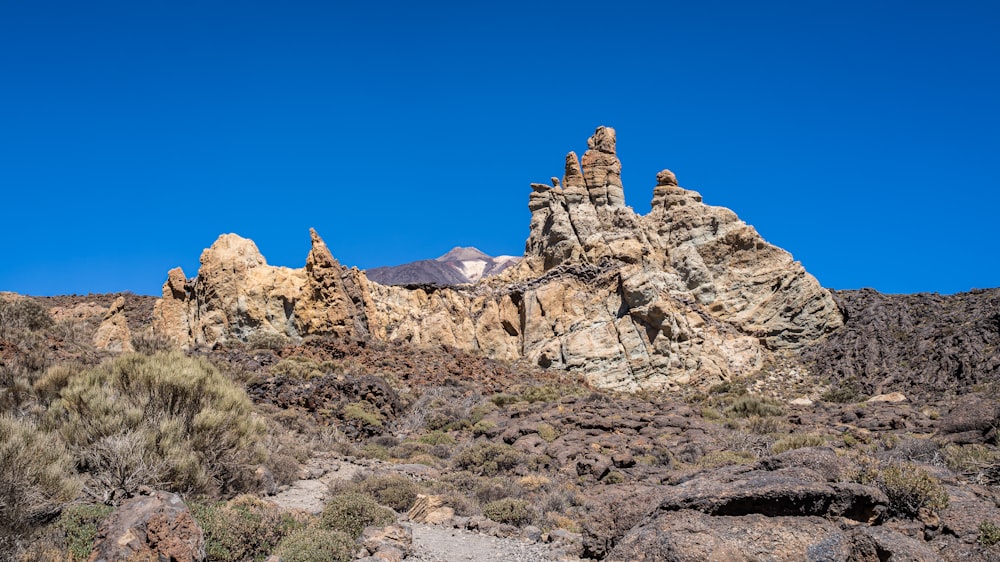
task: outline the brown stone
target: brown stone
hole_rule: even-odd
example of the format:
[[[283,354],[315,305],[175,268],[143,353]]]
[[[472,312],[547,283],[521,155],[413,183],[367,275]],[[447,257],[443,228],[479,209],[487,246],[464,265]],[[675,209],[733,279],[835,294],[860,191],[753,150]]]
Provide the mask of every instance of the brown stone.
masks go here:
[[[199,562],[205,559],[205,546],[203,533],[179,495],[166,492],[155,492],[147,496],[138,496],[126,501],[101,524],[89,562],[124,562],[130,560],[169,560],[173,562]]]

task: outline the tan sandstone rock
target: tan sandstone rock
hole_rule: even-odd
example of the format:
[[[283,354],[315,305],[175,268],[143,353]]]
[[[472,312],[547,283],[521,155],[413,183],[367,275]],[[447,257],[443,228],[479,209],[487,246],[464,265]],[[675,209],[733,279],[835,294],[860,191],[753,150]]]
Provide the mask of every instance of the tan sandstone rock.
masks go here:
[[[97,330],[93,339],[96,348],[116,352],[125,352],[133,350],[131,333],[129,329],[124,311],[126,298],[119,296],[109,308]]]
[[[643,217],[625,205],[614,129],[600,126],[589,140],[581,163],[574,152],[566,156],[563,180],[532,184],[528,203],[532,216],[524,258],[518,266],[471,286],[410,288],[373,284],[360,272],[340,266],[314,230],[305,269],[269,267],[252,242],[232,234],[224,235],[203,253],[198,278],[188,283],[179,269],[171,272],[155,314],[155,329],[184,347],[211,346],[231,338],[244,340],[261,331],[294,339],[313,333],[341,338],[401,341],[420,346],[444,345],[502,360],[526,360],[541,366],[582,373],[593,385],[624,390],[709,384],[758,371],[774,351],[818,340],[842,324],[842,317],[831,295],[786,252],[769,244],[729,209],[705,205],[698,193],[681,188],[673,171],[657,173],[651,212]]]

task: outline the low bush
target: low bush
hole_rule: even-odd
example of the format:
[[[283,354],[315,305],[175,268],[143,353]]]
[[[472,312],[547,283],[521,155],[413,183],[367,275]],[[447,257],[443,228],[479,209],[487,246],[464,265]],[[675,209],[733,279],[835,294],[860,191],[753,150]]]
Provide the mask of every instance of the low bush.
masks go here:
[[[294,531],[282,539],[275,549],[274,554],[284,562],[348,562],[354,559],[354,541],[346,534],[340,531],[311,527]]]
[[[521,453],[509,445],[484,442],[472,446],[458,453],[452,460],[455,467],[462,470],[468,470],[481,475],[491,476],[511,470],[520,464],[524,459]]]
[[[82,562],[87,560],[92,552],[98,528],[103,520],[113,511],[113,507],[101,504],[74,504],[66,507],[50,529],[56,536],[52,542],[58,545],[58,549],[66,554],[66,559],[75,562]],[[37,542],[35,546],[42,546]]]
[[[283,376],[292,379],[307,381],[324,375],[333,372],[335,368],[334,363],[327,361],[321,363],[306,357],[294,356],[282,360],[270,368],[270,374],[273,376]]]
[[[190,358],[175,352],[147,356],[135,353],[122,355],[70,378],[48,410],[47,425],[58,431],[76,451],[82,469],[116,476],[102,482],[104,499],[131,494],[135,486],[142,484],[160,485],[174,491],[229,495],[255,486],[255,469],[267,456],[259,443],[266,430],[263,421],[254,414],[252,404],[244,391],[204,359]]]
[[[854,475],[854,480],[862,484],[875,487],[883,491],[889,499],[888,512],[890,516],[913,518],[917,516],[921,508],[937,511],[947,507],[949,499],[947,493],[937,479],[915,465],[896,461],[885,464],[869,457],[862,457],[859,461],[858,469]]]
[[[76,497],[82,487],[73,472],[73,461],[65,446],[57,437],[40,430],[28,421],[16,419],[6,415],[0,415],[0,536],[16,536],[58,513],[64,505]]]
[[[487,503],[483,508],[483,515],[492,520],[502,523],[518,526],[523,526],[533,521],[534,515],[529,502],[525,500],[509,498],[507,498]]]
[[[362,434],[369,435],[374,435],[381,432],[384,427],[385,418],[372,403],[364,401],[347,403],[341,410],[341,414],[345,422],[355,426]]]
[[[763,417],[754,415],[748,418],[745,424],[745,428],[748,432],[760,435],[767,435],[782,432],[785,428],[785,423],[781,419],[774,417]]]
[[[395,475],[368,478],[361,482],[361,490],[375,498],[380,504],[389,507],[398,512],[407,512],[414,504],[418,491],[418,486],[406,477]]]
[[[452,445],[456,443],[456,439],[447,433],[440,431],[430,431],[430,432],[419,436],[417,440],[422,443],[430,445]]]
[[[780,439],[771,445],[771,452],[774,454],[779,454],[786,451],[803,448],[810,447],[822,446],[825,442],[822,436],[815,434],[793,434]]]
[[[949,469],[962,474],[980,484],[991,485],[1000,485],[1000,451],[979,444],[959,445],[949,444],[941,450],[945,462]]]
[[[977,541],[980,545],[987,546],[991,546],[1000,543],[1000,526],[989,521],[982,521],[978,528],[979,533]]]
[[[0,298],[0,339],[5,339],[17,341],[24,331],[36,331],[51,326],[53,321],[47,310],[43,306],[28,298]]]
[[[253,496],[239,496],[227,502],[209,506],[197,504],[192,505],[192,514],[205,534],[207,559],[214,562],[237,562],[247,560],[261,560],[267,556],[285,536],[297,529],[304,527],[305,523],[295,518],[289,513],[281,511],[276,505],[263,501]]]
[[[344,533],[353,540],[357,540],[366,526],[383,526],[395,521],[395,514],[389,509],[380,505],[370,496],[357,493],[347,493],[333,496],[329,501],[320,516],[319,524],[323,529],[339,531]]]
[[[733,416],[748,418],[755,416],[765,417],[770,416],[778,416],[783,414],[784,410],[780,402],[770,398],[758,396],[744,395],[734,402],[726,411]]]

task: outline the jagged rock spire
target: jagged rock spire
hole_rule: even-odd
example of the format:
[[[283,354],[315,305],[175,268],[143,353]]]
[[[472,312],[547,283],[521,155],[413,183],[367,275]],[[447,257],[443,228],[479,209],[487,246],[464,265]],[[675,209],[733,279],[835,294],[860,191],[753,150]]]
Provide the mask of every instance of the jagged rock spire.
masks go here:
[[[588,139],[588,149],[584,154],[581,162],[584,172],[584,179],[593,205],[597,207],[607,206],[616,207],[623,207],[625,203],[624,193],[621,180],[621,163],[616,154],[616,134],[613,128],[601,126],[597,128],[593,136]]]

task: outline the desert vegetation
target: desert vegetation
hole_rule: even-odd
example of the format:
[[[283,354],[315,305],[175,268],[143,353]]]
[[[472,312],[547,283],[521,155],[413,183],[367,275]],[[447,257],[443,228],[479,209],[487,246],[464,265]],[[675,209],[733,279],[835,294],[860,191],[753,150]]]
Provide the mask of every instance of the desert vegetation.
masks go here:
[[[388,343],[358,347],[318,337],[298,343],[266,337],[184,354],[145,334],[136,337],[136,352],[111,353],[94,348],[87,335],[96,327],[92,317],[54,319],[45,307],[28,299],[15,306],[2,299],[0,448],[0,547],[12,561],[87,560],[103,525],[118,507],[155,489],[180,493],[202,533],[207,561],[258,561],[275,554],[287,561],[351,560],[367,529],[402,521],[422,497],[450,510],[446,524],[503,537],[535,537],[591,559],[618,559],[650,547],[640,524],[650,514],[682,513],[691,520],[725,514],[739,525],[741,497],[769,515],[802,515],[809,505],[855,506],[811,515],[856,518],[857,528],[919,528],[933,552],[960,552],[967,559],[987,559],[999,549],[997,420],[988,408],[996,396],[979,393],[960,405],[946,399],[918,404],[871,402],[848,381],[805,380],[792,390],[774,385],[765,373],[760,379],[735,379],[703,389],[621,395],[588,387],[586,383],[525,365],[488,362],[449,350],[419,350]],[[364,469],[352,479],[333,481],[317,514],[283,507],[272,500],[304,473],[304,462],[317,454]],[[801,488],[821,496],[808,505],[793,499]],[[811,383],[813,404],[793,404]],[[901,538],[889,547],[905,553],[913,544]],[[798,532],[793,522],[780,532]]]

